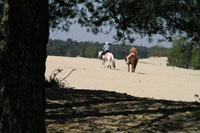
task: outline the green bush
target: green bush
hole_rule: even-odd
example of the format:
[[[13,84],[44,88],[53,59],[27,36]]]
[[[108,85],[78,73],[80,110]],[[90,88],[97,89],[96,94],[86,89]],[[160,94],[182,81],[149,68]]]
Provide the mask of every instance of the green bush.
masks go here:
[[[191,63],[190,64],[192,68],[196,69],[200,69],[200,56],[199,58],[200,54],[200,48],[193,48],[192,53]]]
[[[181,39],[177,39],[173,41],[173,47],[170,49],[168,59],[168,65],[173,66],[175,66],[185,68],[189,68],[192,52],[192,45],[183,38],[179,38]]]

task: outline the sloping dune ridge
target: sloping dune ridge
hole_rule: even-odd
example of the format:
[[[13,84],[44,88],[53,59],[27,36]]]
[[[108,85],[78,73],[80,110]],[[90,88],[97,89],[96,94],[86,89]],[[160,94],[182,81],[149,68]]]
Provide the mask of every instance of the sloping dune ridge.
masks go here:
[[[60,73],[59,73],[57,77],[62,79],[66,76],[71,72],[73,72],[66,78],[65,82],[67,87],[74,87],[74,89],[79,89],[102,90],[113,91],[121,93],[126,93],[133,96],[160,99],[179,101],[194,101],[198,99],[198,95],[200,95],[200,70],[195,70],[185,69],[174,67],[168,67],[166,64],[167,57],[153,57],[146,59],[139,59],[139,61],[135,73],[128,72],[127,67],[124,60],[115,59],[116,65],[116,69],[111,69],[105,68],[102,64],[101,60],[94,58],[68,57],[48,56],[46,64],[46,71],[45,75],[47,79],[54,70],[59,68],[64,70]]]

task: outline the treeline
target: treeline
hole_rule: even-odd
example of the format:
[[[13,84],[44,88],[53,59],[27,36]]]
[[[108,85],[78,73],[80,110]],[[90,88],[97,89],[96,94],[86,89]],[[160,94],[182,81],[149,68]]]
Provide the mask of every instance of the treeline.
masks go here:
[[[180,38],[173,41],[173,47],[170,49],[168,59],[168,65],[171,66],[175,66],[185,68],[200,69],[200,49],[199,45],[194,45],[192,44],[184,38]]]
[[[200,69],[200,49],[198,45],[193,45],[185,39],[184,38],[180,38],[173,41],[173,45],[171,49],[167,48],[157,45],[149,48],[142,46],[136,46],[136,47],[138,51],[139,58],[147,58],[153,56],[164,57],[168,57],[168,63],[166,63],[170,66],[176,66],[178,67],[185,68]],[[74,41],[71,39],[65,40],[67,41],[57,40],[52,40],[50,39],[47,46],[47,54],[50,55],[61,56],[76,57],[78,56],[90,58],[97,58],[98,52],[99,51],[101,51],[104,44],[105,43],[93,42],[80,42]],[[128,52],[131,47],[130,45],[115,44],[111,44],[110,47],[110,51],[114,54],[115,58],[120,59],[124,59],[124,55]]]
[[[94,42],[80,42],[74,41],[71,39],[65,40],[67,41],[59,40],[54,40],[50,39],[47,46],[47,54],[50,55],[61,56],[76,57],[78,56],[90,58],[97,58],[98,51],[101,51],[103,47],[104,43]],[[142,46],[136,46],[136,47],[138,51],[139,58],[147,58],[150,56],[160,56],[158,57],[168,56],[168,54],[169,48],[165,48],[160,46],[156,46],[149,48]],[[130,45],[115,44],[111,44],[110,47],[110,51],[114,54],[115,58],[120,59],[124,59],[124,55],[128,52],[131,47]]]

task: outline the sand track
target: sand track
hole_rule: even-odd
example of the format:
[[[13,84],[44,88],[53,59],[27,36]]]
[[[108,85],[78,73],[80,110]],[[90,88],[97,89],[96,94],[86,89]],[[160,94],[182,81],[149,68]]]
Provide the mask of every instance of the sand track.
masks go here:
[[[135,73],[127,73],[127,66],[124,60],[116,60],[116,69],[112,70],[103,67],[100,60],[96,59],[91,59],[78,57],[74,58],[72,57],[68,57],[48,56],[46,64],[46,77],[48,78],[49,76],[55,69],[60,68],[65,69],[62,73],[58,75],[61,78],[65,77],[69,73],[74,69],[77,69],[72,72],[70,76],[66,79],[69,87],[74,87],[77,89],[105,90],[110,91],[114,91],[122,93],[126,93],[133,96],[154,98],[157,99],[161,99],[181,101],[195,101],[194,95],[196,94],[200,95],[200,70],[193,70],[183,69],[175,67],[175,68],[166,66],[166,59],[168,58],[162,57],[163,58],[154,57],[146,59],[139,59],[138,65]]]

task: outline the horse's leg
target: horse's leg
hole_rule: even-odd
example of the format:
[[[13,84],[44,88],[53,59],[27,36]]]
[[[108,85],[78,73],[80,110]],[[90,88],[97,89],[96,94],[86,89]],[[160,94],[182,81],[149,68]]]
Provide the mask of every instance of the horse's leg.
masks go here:
[[[115,68],[116,68],[115,61],[114,59],[112,62],[112,67]]]
[[[138,58],[136,58],[135,63],[135,70],[138,62]]]
[[[105,68],[105,60],[102,60],[102,63]]]
[[[135,71],[137,65],[138,59],[136,57],[135,59],[132,66],[132,72],[136,72]]]
[[[133,62],[132,67],[132,72],[135,72],[135,64]]]
[[[111,70],[112,60],[113,59],[110,59],[109,64],[111,66],[109,66]]]
[[[130,70],[130,64],[128,64],[128,73]]]
[[[107,68],[111,68],[110,63],[110,59],[108,59],[108,63]]]
[[[111,61],[109,59],[108,64],[109,62],[108,66],[111,70]]]
[[[135,72],[135,68],[133,66],[132,68],[132,72]]]
[[[108,69],[109,65],[109,62],[107,61],[106,66]]]

